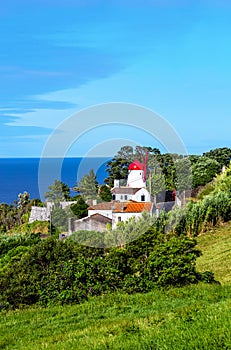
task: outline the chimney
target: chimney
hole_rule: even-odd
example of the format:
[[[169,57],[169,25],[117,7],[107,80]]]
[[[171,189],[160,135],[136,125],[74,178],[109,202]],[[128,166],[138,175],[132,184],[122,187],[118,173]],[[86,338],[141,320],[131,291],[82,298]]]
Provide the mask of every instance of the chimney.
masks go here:
[[[115,179],[114,182],[114,187],[116,188],[120,187],[120,181],[117,179]]]

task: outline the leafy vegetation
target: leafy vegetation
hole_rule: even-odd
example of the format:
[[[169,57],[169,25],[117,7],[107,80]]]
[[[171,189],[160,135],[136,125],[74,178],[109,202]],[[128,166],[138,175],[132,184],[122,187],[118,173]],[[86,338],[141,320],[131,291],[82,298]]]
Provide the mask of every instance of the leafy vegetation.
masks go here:
[[[170,233],[165,234],[158,222],[159,227],[156,225],[136,240],[120,248],[112,248],[108,249],[83,247],[75,243],[71,240],[61,241],[53,237],[48,238],[30,249],[18,260],[5,269],[2,275],[0,286],[1,290],[1,306],[5,308],[9,307],[13,308],[36,303],[45,304],[81,302],[92,295],[98,295],[120,289],[129,293],[140,292],[146,292],[157,286],[169,286],[173,285],[180,286],[191,283],[195,283],[199,280],[203,280],[203,274],[198,274],[195,268],[196,257],[201,253],[195,248],[196,242],[186,236],[178,237]]]
[[[71,212],[79,219],[80,219],[87,216],[88,212],[87,207],[88,209],[88,204],[86,203],[82,197],[83,196],[78,196],[77,201],[77,202],[71,205],[70,208]]]
[[[231,158],[231,149],[226,147],[212,150],[203,154],[202,156],[196,155],[189,155],[188,157],[184,157],[181,155],[167,153],[163,154],[156,148],[146,147],[137,147],[134,149],[130,146],[122,146],[113,159],[107,163],[107,171],[109,175],[104,182],[112,187],[114,183],[114,179],[123,179],[127,178],[127,169],[129,164],[136,159],[142,162],[141,153],[148,151],[148,160],[147,165],[148,179],[157,176],[156,181],[160,183],[159,175],[162,174],[165,180],[161,180],[160,193],[163,186],[167,189],[172,190],[176,189],[180,191],[187,189],[196,188],[199,186],[203,186],[212,181],[215,176],[221,172],[223,166],[228,166]],[[154,190],[154,183],[152,187]]]
[[[89,173],[89,174],[84,175],[82,179],[79,181],[77,185],[74,189],[75,191],[80,193],[84,200],[84,201],[91,200],[97,198],[98,192],[98,182],[96,179],[96,175],[93,169],[91,169]]]
[[[48,187],[48,191],[44,194],[46,200],[49,201],[56,203],[60,202],[61,201],[70,200],[70,190],[68,186],[66,184],[59,180],[55,180],[53,184]]]

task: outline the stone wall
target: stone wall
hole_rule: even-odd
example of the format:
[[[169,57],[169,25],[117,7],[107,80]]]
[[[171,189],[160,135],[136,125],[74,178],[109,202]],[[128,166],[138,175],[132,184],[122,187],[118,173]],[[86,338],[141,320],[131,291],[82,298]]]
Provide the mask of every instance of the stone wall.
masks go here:
[[[49,221],[50,213],[50,212],[46,207],[42,207],[32,206],[31,211],[30,217],[29,219],[29,223],[31,223],[35,221]]]

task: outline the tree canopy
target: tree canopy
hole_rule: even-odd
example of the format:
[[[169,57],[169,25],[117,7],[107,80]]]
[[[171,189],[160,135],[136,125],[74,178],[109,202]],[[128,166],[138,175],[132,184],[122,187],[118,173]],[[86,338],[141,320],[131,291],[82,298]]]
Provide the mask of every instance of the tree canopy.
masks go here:
[[[48,191],[46,192],[44,196],[47,201],[56,202],[70,200],[70,190],[68,186],[66,184],[59,180],[55,180],[53,184],[48,187]]]

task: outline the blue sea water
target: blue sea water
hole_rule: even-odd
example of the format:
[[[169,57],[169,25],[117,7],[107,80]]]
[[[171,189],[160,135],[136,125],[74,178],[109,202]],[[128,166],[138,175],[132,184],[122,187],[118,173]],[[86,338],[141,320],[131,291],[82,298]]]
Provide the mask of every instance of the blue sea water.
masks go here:
[[[44,201],[44,192],[48,190],[48,186],[53,184],[55,179],[63,181],[65,183],[71,188],[75,186],[78,180],[92,169],[96,172],[98,183],[102,184],[108,175],[106,171],[106,162],[110,159],[102,158],[64,158],[62,162],[61,173],[55,173],[55,170],[60,163],[60,159],[56,158],[48,158],[42,161],[43,167],[39,177],[39,169],[41,169],[41,158],[0,158],[0,203],[13,203],[15,199],[17,199],[19,193],[26,191],[30,193],[30,198],[39,198]],[[71,192],[71,196],[77,193]]]

